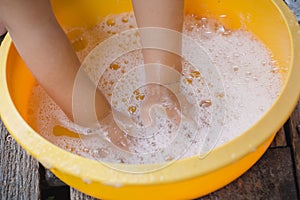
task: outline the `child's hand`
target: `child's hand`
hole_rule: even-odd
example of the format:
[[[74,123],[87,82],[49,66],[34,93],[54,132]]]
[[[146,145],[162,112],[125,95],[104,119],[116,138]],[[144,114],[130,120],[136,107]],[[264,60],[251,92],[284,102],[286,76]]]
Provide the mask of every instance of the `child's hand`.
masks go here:
[[[124,151],[128,151],[130,147],[130,142],[131,144],[130,138],[127,133],[120,129],[120,128],[118,125],[115,121],[113,114],[111,113],[101,121],[99,122],[101,126],[102,127],[106,127],[106,131],[107,135],[102,135],[102,137],[110,142],[116,147]],[[104,134],[102,130],[101,132],[97,133],[98,134]]]
[[[190,112],[189,111],[192,107],[183,94],[179,90],[174,88],[179,88],[180,81],[172,85],[164,86],[155,84],[151,84],[147,86],[148,92],[150,93],[146,97],[141,107],[141,118],[144,126],[152,125],[153,121],[151,114],[151,110],[154,106],[158,105],[162,107],[165,111],[167,116],[174,124],[179,125],[183,117],[190,118],[192,119],[192,117],[188,116]]]
[[[81,138],[84,143],[86,136],[89,140],[92,138],[99,141],[99,143],[105,143],[110,146],[112,145],[117,148],[125,151],[129,151],[130,138],[125,132],[121,130],[115,121],[113,117],[112,113],[109,114],[97,124],[92,127],[84,127],[72,122],[68,120],[58,121],[56,126],[54,126],[53,131],[53,135],[66,136],[76,138]]]
[[[181,33],[182,29],[184,10],[184,0],[150,0],[152,1],[144,0],[133,0],[133,6],[137,22],[139,28],[152,27],[167,29]],[[181,56],[176,54],[181,52],[182,46],[181,38],[172,37],[171,39],[172,47],[168,49],[155,49],[147,48],[143,49],[144,64],[148,65],[151,64],[155,69],[151,69],[151,67],[146,67],[145,69],[146,79],[150,80],[159,79],[152,82],[159,83],[176,83],[178,79],[178,86],[181,79],[174,78],[174,73],[169,73],[170,70],[165,67],[158,69],[156,64],[167,66],[173,69],[173,71],[177,71],[177,76],[181,71]],[[160,105],[164,108],[167,115],[171,120],[177,124],[180,123],[183,111],[182,106],[188,104],[184,96],[177,92],[172,91],[163,86],[151,84],[147,86],[150,94],[145,98],[140,115],[145,126],[151,124],[151,108],[156,105]],[[140,32],[142,45],[147,42],[160,43],[160,39],[164,40],[167,38],[161,37],[152,37],[146,34],[145,35]],[[173,54],[174,52],[178,53]]]
[[[154,106],[158,105],[162,107],[165,111],[169,119],[176,123],[174,124],[179,124],[181,119],[180,114],[180,104],[178,100],[173,92],[167,88],[163,86],[155,84],[150,84],[146,86],[147,88],[148,93],[141,107],[141,113],[140,113],[142,121],[144,126],[148,126],[152,124],[153,123],[153,119],[151,119],[151,110]]]

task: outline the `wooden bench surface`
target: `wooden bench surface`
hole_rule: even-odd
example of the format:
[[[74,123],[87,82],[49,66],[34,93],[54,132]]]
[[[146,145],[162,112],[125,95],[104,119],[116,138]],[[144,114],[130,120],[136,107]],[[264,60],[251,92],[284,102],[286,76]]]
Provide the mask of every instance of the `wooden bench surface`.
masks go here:
[[[274,141],[262,158],[249,170],[239,178],[230,184],[219,190],[199,199],[207,200],[212,199],[270,199],[274,200],[279,199],[291,200],[300,199],[300,101],[287,122],[279,131]],[[22,149],[8,133],[1,120],[0,122],[0,200],[32,200],[39,199],[52,200],[56,199],[87,200],[93,200],[94,198],[88,196],[66,185],[59,180],[49,171],[42,166]],[[295,13],[300,23],[300,0],[286,0],[286,2]]]

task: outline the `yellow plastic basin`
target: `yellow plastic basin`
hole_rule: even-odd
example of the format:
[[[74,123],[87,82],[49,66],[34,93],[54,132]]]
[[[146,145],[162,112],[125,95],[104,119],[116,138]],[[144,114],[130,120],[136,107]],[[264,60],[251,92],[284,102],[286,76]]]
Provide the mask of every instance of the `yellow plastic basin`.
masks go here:
[[[287,67],[288,70],[281,93],[271,108],[258,122],[240,136],[228,143],[212,151],[209,155],[202,159],[196,156],[178,161],[167,167],[154,172],[142,174],[132,174],[114,170],[96,161],[77,156],[57,147],[43,138],[27,124],[27,112],[31,89],[37,83],[28,70],[14,47],[9,36],[6,37],[1,47],[0,74],[0,94],[1,100],[0,107],[1,117],[9,131],[21,146],[67,184],[87,194],[104,199],[189,199],[201,196],[211,192],[229,183],[246,171],[259,159],[268,147],[274,137],[276,132],[283,124],[291,113],[299,98],[300,88],[300,32],[299,27],[294,17],[282,0],[262,0],[258,1],[248,0],[186,0],[185,5],[185,13],[194,13],[201,16],[216,17],[225,13],[228,17],[223,22],[228,27],[233,29],[238,28],[243,24],[248,29],[258,36],[271,50],[281,67]],[[91,26],[98,22],[99,17],[104,17],[110,14],[128,11],[132,9],[130,0],[79,0],[75,1],[63,0],[52,0],[53,8],[62,26],[67,27],[86,27]],[[123,164],[118,167],[132,169],[136,168],[145,169],[150,166],[144,165],[127,165]]]

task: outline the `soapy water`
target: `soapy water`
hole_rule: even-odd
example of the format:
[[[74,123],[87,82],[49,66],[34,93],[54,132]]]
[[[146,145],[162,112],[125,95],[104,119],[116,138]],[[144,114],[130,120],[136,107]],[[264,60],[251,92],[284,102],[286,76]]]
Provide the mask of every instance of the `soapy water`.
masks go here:
[[[217,147],[233,139],[238,136],[254,124],[270,107],[281,90],[281,72],[268,49],[252,34],[243,30],[231,31],[213,19],[202,18],[192,15],[186,15],[183,33],[191,39],[183,39],[183,50],[185,57],[180,85],[181,92],[192,107],[189,114],[182,117],[180,125],[175,123],[167,117],[163,106],[154,106],[150,114],[155,122],[155,128],[148,127],[145,131],[150,131],[150,137],[137,137],[137,135],[124,134],[115,121],[113,115],[108,116],[101,125],[101,129],[98,134],[74,135],[63,133],[54,135],[53,129],[57,124],[85,132],[71,123],[60,109],[47,95],[40,86],[33,88],[30,104],[30,120],[33,127],[43,136],[56,145],[73,153],[89,158],[112,163],[137,163],[142,164],[167,162],[204,153],[203,145],[208,142],[212,142],[212,147]],[[134,17],[132,13],[125,13],[118,15],[111,15],[89,30],[77,29],[67,30],[69,38],[80,59],[83,63],[104,62],[103,73],[99,81],[96,65],[82,65],[109,101],[114,109],[121,112],[138,124],[140,123],[140,114],[141,105],[150,95],[146,88],[142,86],[145,80],[143,68],[136,66],[143,66],[142,51],[138,49],[124,53],[112,62],[95,49],[105,39],[131,29],[128,43],[119,43],[118,48],[124,49],[129,48],[127,44],[139,46],[139,35],[133,30],[136,26]],[[222,82],[224,88],[220,90],[211,90],[215,84],[206,79],[207,74],[189,62],[194,56],[195,44],[202,46],[217,69],[219,76],[217,81]],[[213,120],[220,113],[224,113],[218,122],[222,125],[216,138],[209,136]],[[216,99],[222,101],[222,106],[216,105]]]

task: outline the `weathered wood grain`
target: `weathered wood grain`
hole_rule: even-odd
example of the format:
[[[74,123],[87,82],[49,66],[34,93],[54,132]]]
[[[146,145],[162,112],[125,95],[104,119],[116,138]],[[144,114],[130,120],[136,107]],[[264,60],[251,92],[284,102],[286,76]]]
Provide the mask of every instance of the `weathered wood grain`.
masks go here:
[[[292,159],[290,154],[290,150],[287,146],[286,148],[279,148],[269,149],[266,153],[254,166],[243,175],[232,183],[217,191],[205,197],[198,199],[205,200],[211,200],[209,199],[218,200],[216,199],[225,200],[253,199],[292,200],[297,200],[297,190],[295,184],[295,180],[293,172],[293,166]]]
[[[270,147],[272,148],[281,147],[286,147],[287,145],[286,137],[285,133],[284,128],[282,128],[277,132],[276,136],[273,141]]]
[[[96,200],[96,199],[90,196],[84,194],[73,188],[69,188],[71,189],[70,192],[70,199],[73,200]]]
[[[0,150],[1,148],[0,157],[0,199],[7,200],[34,200],[39,199],[40,194],[39,185],[39,173],[38,169],[39,165],[37,161],[30,156],[21,148],[7,131],[0,119]]]
[[[300,191],[300,101],[299,101],[297,106],[293,113],[292,114],[289,121],[290,135],[292,149],[293,159],[294,157],[295,172],[297,179],[298,191]]]

